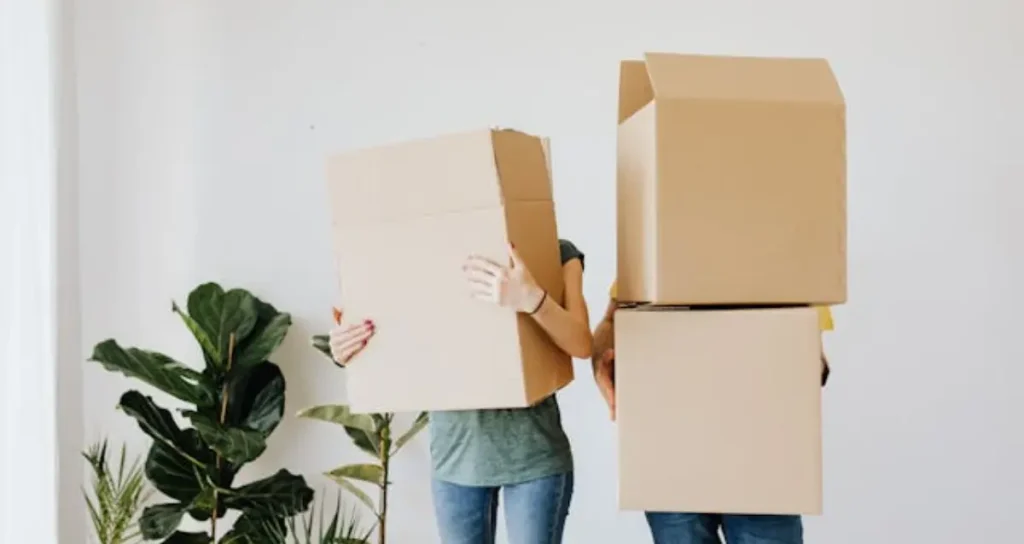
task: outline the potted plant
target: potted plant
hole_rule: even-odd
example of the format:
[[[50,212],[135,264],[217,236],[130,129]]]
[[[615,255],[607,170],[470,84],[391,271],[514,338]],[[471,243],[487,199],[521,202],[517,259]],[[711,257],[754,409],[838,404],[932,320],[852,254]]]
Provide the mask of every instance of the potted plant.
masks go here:
[[[340,492],[335,503],[333,515],[329,518],[325,518],[326,508],[323,500],[315,499],[313,505],[308,512],[290,519],[286,531],[275,528],[269,533],[273,536],[272,542],[284,544],[368,544],[372,530],[362,529],[358,514],[354,509],[348,510],[343,510],[343,502]]]
[[[112,467],[108,458],[108,441],[104,439],[89,446],[83,454],[91,470],[91,493],[83,489],[84,498],[93,527],[94,537],[99,544],[128,544],[142,541],[138,525],[138,514],[149,499],[153,492],[145,478],[140,461],[137,457],[129,463],[126,447],[122,445],[116,468]]]
[[[171,501],[145,508],[139,522],[142,536],[148,540],[162,540],[167,544],[217,543],[217,523],[229,509],[241,512],[231,529],[218,540],[226,544],[273,542],[273,530],[285,528],[289,519],[307,510],[314,496],[303,477],[281,470],[267,477],[239,486],[234,480],[240,469],[263,453],[268,438],[282,420],[285,404],[285,379],[279,367],[268,359],[286,337],[292,318],[243,289],[225,290],[216,283],[204,283],[189,294],[185,311],[172,302],[172,310],[181,318],[201,348],[204,364],[201,372],[161,353],[133,347],[123,347],[111,338],[96,345],[90,359],[104,368],[138,380],[188,405],[176,417],[150,397],[132,389],[121,396],[118,407],[136,420],[139,426],[153,441],[143,468],[148,481]],[[185,515],[209,524],[209,532],[185,532],[178,529]],[[178,420],[188,421],[189,426],[181,427]]]
[[[395,413],[369,414],[353,414],[346,405],[324,405],[305,409],[298,416],[341,425],[356,447],[371,457],[372,462],[340,466],[324,474],[369,507],[376,521],[378,544],[385,544],[389,493],[391,460],[408,442],[428,425],[428,416],[426,412],[420,412],[409,428],[395,439],[392,427],[395,420]],[[313,347],[331,359],[327,335],[313,336]],[[378,493],[376,502],[361,487],[368,485]]]

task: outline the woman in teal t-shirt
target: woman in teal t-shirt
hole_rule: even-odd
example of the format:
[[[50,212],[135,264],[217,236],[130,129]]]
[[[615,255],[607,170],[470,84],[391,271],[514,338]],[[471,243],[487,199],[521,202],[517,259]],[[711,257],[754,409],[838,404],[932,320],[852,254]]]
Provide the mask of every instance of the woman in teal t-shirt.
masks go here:
[[[490,544],[494,542],[498,497],[502,489],[509,540],[513,544],[559,544],[561,540],[573,488],[573,461],[569,443],[562,427],[558,403],[554,395],[529,408],[435,412],[430,414],[430,446],[433,469],[433,501],[442,544]],[[565,288],[564,307],[553,300],[539,287],[513,247],[509,248],[512,266],[505,266],[476,256],[467,259],[464,269],[473,296],[533,317],[559,347],[575,358],[590,358],[592,346],[588,312],[582,293],[583,254],[569,241],[559,240]],[[344,366],[364,348],[375,332],[373,321],[358,324],[340,325],[331,331],[331,350],[337,363]]]

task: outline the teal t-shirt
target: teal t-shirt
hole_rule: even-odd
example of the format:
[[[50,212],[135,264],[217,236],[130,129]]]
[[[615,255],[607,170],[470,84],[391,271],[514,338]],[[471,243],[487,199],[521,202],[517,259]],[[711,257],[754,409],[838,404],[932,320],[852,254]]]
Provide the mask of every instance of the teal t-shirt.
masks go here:
[[[561,423],[560,410],[555,394],[529,408],[431,412],[430,417],[430,446],[434,477],[439,480],[465,486],[497,486],[512,485],[550,476],[568,473],[574,469],[570,445]],[[560,240],[561,260],[563,265],[573,259],[584,261],[584,256],[570,241]]]

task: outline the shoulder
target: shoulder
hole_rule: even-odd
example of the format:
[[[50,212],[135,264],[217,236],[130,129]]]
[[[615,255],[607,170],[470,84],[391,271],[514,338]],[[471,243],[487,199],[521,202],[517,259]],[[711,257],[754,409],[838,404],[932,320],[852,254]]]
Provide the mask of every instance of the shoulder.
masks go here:
[[[583,266],[585,257],[584,255],[575,244],[568,240],[563,239],[559,239],[559,245],[561,258],[561,262],[563,265],[574,259],[579,259],[581,266]]]

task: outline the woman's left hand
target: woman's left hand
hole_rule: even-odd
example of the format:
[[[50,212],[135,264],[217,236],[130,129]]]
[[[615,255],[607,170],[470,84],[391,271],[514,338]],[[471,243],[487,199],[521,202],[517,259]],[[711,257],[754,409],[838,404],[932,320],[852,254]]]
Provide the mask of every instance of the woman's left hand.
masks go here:
[[[475,255],[468,257],[463,267],[473,298],[490,302],[525,313],[535,313],[546,299],[546,293],[536,282],[511,243],[508,248],[512,263],[511,267],[501,265],[489,259]]]
[[[615,374],[615,362],[614,349],[610,348],[594,360],[595,379],[599,389],[609,408],[611,421],[615,421],[616,415]]]

